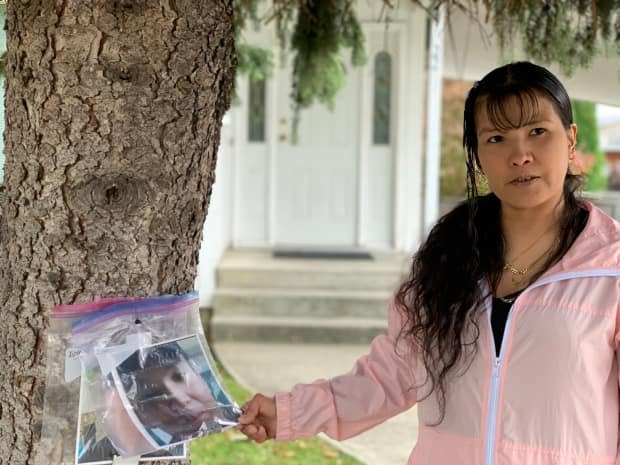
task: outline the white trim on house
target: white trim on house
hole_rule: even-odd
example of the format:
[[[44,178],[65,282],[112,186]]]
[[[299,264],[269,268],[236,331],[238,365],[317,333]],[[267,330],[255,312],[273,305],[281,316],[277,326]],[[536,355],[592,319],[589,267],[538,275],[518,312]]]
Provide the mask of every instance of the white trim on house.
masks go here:
[[[244,135],[242,127],[244,124],[240,117],[240,108],[234,106],[230,111],[233,121],[233,135],[234,142],[232,152],[233,166],[232,177],[231,181],[233,185],[233,196],[232,200],[233,210],[233,216],[232,240],[235,244],[239,238],[240,220],[238,217],[240,210],[240,201],[241,203],[240,188],[241,180],[239,175],[240,155],[241,140]],[[247,78],[237,78],[237,86],[236,90],[238,98],[242,101],[247,101]],[[214,190],[218,185],[217,181],[214,186]]]
[[[362,73],[362,78],[359,90],[361,109],[360,127],[358,136],[360,168],[359,187],[358,194],[359,198],[358,213],[359,217],[357,246],[361,248],[392,250],[396,249],[396,236],[397,224],[396,201],[398,186],[398,160],[403,156],[407,156],[407,147],[402,142],[402,132],[407,129],[401,124],[407,110],[403,104],[407,92],[406,79],[406,71],[408,67],[406,49],[403,45],[407,39],[407,21],[397,20],[388,24],[378,23],[363,23],[364,34],[368,37],[381,35],[386,41],[378,52],[372,45],[369,50],[369,61]],[[386,145],[374,145],[373,140],[373,131],[372,120],[374,105],[373,97],[374,83],[374,70],[376,55],[380,51],[388,52],[392,60],[392,72],[390,142]],[[376,190],[383,183],[385,196],[377,203]],[[384,161],[377,166],[377,159]],[[370,182],[373,174],[375,183]],[[385,208],[379,207],[380,202]]]
[[[269,202],[272,179],[274,136],[273,125],[269,118],[274,117],[273,102],[276,82],[272,79],[267,81],[265,98],[266,110],[265,141],[260,143],[248,143],[248,117],[249,81],[247,77],[240,77],[237,81],[237,93],[241,103],[230,110],[234,122],[233,175],[232,181],[234,185],[233,196],[233,226],[230,241],[232,246],[255,247],[264,247],[269,245],[272,228],[270,223],[273,209]],[[258,31],[250,30],[244,33],[246,40],[263,47],[275,49],[274,33],[271,27],[265,27]],[[255,201],[250,209],[245,208],[249,198]]]
[[[229,246],[232,235],[233,215],[233,183],[234,161],[233,152],[235,147],[233,134],[235,130],[232,116],[230,111],[224,115],[221,131],[221,140],[217,156],[216,175],[217,181],[213,187],[207,216],[203,229],[202,243],[199,253],[197,272],[195,287],[199,291],[200,307],[210,306],[212,296],[216,286],[215,267]]]
[[[442,107],[444,31],[445,17],[443,6],[438,13],[437,21],[431,21],[430,40],[428,55],[427,90],[427,131],[425,164],[424,233],[428,233],[436,221],[439,215],[440,170],[441,134],[441,111]]]
[[[274,72],[274,78],[268,81],[267,89],[268,89],[266,110],[267,114],[267,141],[269,148],[268,155],[269,153],[268,164],[269,162],[267,185],[265,194],[269,200],[268,205],[267,244],[272,248],[275,244],[274,236],[276,217],[276,206],[275,202],[276,188],[275,180],[277,175],[276,171],[278,127],[277,126],[277,93],[280,88],[279,82],[281,70],[280,66],[276,66]],[[274,57],[279,53],[279,49],[274,49]]]
[[[426,38],[427,20],[425,12],[418,8],[412,8],[409,12],[407,20],[407,45],[401,52],[406,55],[406,69],[401,70],[404,76],[403,84],[399,90],[401,94],[401,103],[397,116],[398,132],[397,145],[395,217],[395,249],[402,251],[412,251],[422,239],[422,209],[424,196],[422,179],[423,165],[424,129],[423,112],[425,99],[426,47]]]
[[[367,196],[364,194],[368,188],[367,184],[368,169],[369,145],[367,142],[372,127],[370,118],[360,118],[357,138],[358,148],[358,169],[357,198],[357,216],[355,244],[358,247],[366,241],[365,226],[368,220],[367,214],[368,204]],[[364,116],[372,113],[372,77],[368,79],[369,73],[365,70],[361,73],[358,91],[360,103],[360,113]],[[374,24],[363,23],[362,27],[365,36],[374,30]],[[372,70],[373,63],[368,63],[366,67],[370,66]],[[372,57],[369,57],[369,61],[372,62]]]

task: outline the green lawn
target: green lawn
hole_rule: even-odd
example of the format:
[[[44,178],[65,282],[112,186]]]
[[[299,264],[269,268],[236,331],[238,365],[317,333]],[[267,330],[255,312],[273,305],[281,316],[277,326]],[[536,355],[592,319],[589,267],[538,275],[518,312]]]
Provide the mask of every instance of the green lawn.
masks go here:
[[[360,462],[332,447],[324,441],[316,438],[287,442],[269,441],[260,445],[253,443],[237,430],[233,429],[220,434],[210,436],[191,442],[190,452],[193,465],[362,465]],[[218,369],[226,388],[240,406],[252,395],[232,379],[225,371],[219,363]]]

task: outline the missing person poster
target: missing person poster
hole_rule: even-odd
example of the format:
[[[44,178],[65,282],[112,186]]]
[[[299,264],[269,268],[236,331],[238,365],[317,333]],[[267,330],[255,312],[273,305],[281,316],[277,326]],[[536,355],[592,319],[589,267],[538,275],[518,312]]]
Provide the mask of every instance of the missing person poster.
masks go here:
[[[197,334],[150,345],[143,345],[121,360],[109,360],[116,352],[96,354],[100,365],[106,367],[104,372],[110,392],[105,394],[104,430],[114,444],[123,456],[139,455],[206,435],[219,432],[236,425],[240,410],[222,386],[200,339]]]

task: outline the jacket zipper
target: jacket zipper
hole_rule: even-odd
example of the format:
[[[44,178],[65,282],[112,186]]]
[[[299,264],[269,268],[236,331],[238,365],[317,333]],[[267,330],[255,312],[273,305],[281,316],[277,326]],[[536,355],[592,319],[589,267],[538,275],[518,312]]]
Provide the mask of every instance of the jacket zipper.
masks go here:
[[[523,294],[537,287],[555,282],[576,278],[591,277],[620,277],[620,269],[597,269],[586,271],[564,273],[542,279],[534,283],[523,291],[515,300],[509,312],[506,324],[504,328],[500,350],[499,357],[495,356],[493,362],[493,368],[490,383],[489,408],[487,419],[485,465],[493,465],[498,417],[498,399],[501,369],[503,358],[506,337],[509,332],[513,315],[513,310],[517,302]],[[496,353],[495,342],[491,322],[492,299],[487,299],[487,314],[489,321],[489,328],[492,354]]]
[[[500,381],[500,373],[503,356],[505,338],[508,333],[512,318],[514,305],[514,302],[509,312],[505,327],[503,333],[499,356],[494,356],[489,399],[489,414],[487,422],[487,441],[485,465],[493,465],[495,443],[495,438],[497,422],[498,418],[497,411],[498,398]],[[491,312],[492,308],[489,308],[487,312],[489,322],[489,326],[492,355],[496,350],[494,337],[491,322]]]

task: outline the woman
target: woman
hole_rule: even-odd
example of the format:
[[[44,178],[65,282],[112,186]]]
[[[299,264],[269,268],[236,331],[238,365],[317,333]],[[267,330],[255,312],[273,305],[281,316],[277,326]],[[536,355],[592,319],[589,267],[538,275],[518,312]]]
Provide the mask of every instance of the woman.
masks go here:
[[[569,164],[574,159],[577,128],[573,122],[569,97],[559,80],[546,69],[524,61],[497,68],[472,87],[465,104],[463,141],[467,156],[469,199],[442,218],[416,253],[409,278],[401,285],[389,307],[388,334],[374,339],[368,356],[361,358],[349,374],[296,387],[291,392],[277,393],[273,399],[259,394],[243,407],[242,432],[259,443],[270,438],[291,439],[323,432],[339,440],[355,435],[418,403],[420,434],[408,464],[450,465],[533,464],[620,464],[618,347],[620,342],[620,225],[594,206],[575,197],[581,178],[570,173]],[[476,188],[477,171],[486,176],[491,194],[478,196]]]

